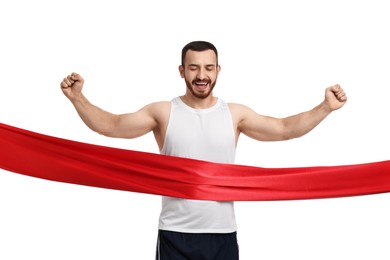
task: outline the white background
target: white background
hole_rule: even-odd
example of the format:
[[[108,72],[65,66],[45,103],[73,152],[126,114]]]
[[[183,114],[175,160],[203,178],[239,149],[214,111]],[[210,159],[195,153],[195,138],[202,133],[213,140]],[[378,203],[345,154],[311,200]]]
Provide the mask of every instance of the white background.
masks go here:
[[[84,94],[95,104],[114,113],[132,112],[151,102],[170,99],[185,92],[185,86],[177,71],[181,49],[190,40],[206,40],[215,44],[220,52],[221,72],[214,94],[227,101],[246,104],[261,114],[283,117],[310,109],[322,101],[325,88],[339,82],[347,92],[349,100],[345,107],[329,116],[321,125],[304,137],[286,142],[261,143],[242,137],[237,150],[237,164],[274,167],[354,164],[389,160],[389,87],[390,41],[388,36],[390,19],[386,1],[249,1],[161,1],[155,0],[133,1],[42,1],[15,0],[0,2],[0,122],[49,135],[90,143],[158,153],[152,134],[133,140],[110,139],[92,132],[80,120],[71,104],[62,94],[59,85],[64,77],[75,70],[86,79]],[[154,259],[160,201],[158,196],[131,193],[50,182],[0,170],[0,260],[43,259]],[[257,202],[237,202],[236,208],[241,259],[311,259],[390,259],[388,244],[390,231],[390,194],[381,194],[360,197],[299,201]]]

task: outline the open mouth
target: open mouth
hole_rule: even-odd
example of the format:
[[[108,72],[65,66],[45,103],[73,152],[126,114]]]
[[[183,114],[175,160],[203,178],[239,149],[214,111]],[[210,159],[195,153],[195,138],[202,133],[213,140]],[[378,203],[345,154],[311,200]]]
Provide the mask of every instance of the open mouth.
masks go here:
[[[197,88],[201,89],[205,89],[209,86],[209,82],[200,81],[196,81],[193,83]]]

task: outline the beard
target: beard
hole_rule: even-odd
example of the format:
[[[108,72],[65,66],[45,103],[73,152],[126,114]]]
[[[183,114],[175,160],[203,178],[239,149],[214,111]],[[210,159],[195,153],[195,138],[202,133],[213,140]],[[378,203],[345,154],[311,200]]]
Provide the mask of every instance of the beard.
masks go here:
[[[205,81],[204,80],[200,82],[208,82],[206,83],[210,86],[208,90],[203,92],[196,92],[193,87],[195,84],[195,82],[201,81],[199,80],[193,80],[191,83],[189,80],[185,79],[185,81],[187,88],[191,93],[194,97],[201,99],[205,99],[205,98],[209,97],[213,90],[216,84],[216,80],[214,81],[209,80]]]

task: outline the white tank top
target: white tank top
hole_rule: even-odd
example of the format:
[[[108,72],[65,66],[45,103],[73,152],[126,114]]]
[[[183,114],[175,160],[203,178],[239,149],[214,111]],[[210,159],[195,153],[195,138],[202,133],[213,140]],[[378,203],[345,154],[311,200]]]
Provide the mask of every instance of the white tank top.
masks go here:
[[[236,149],[235,140],[235,132],[233,126],[232,118],[227,103],[219,99],[213,107],[206,109],[194,109],[188,106],[179,97],[172,99],[170,116],[163,147],[161,153],[167,155],[190,158],[221,163],[234,163]],[[225,202],[190,200],[162,196],[162,209],[159,220],[159,229],[181,232],[194,233],[229,233],[237,230],[233,202]]]

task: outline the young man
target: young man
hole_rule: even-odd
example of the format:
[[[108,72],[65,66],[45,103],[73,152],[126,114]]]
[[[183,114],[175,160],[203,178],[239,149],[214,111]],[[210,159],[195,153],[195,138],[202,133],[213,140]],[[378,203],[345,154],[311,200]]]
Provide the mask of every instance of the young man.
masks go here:
[[[94,131],[109,137],[132,138],[138,137],[152,131],[162,154],[225,163],[234,163],[236,144],[241,133],[260,141],[273,141],[286,140],[299,137],[309,132],[333,111],[342,107],[348,98],[339,84],[329,87],[325,90],[325,99],[319,105],[308,111],[285,118],[275,118],[258,114],[248,107],[240,104],[226,103],[212,94],[216,84],[220,68],[217,49],[211,43],[200,41],[188,43],[182,50],[182,63],[179,67],[179,71],[186,84],[186,91],[184,95],[175,98],[169,102],[158,102],[147,105],[137,112],[117,115],[105,111],[91,104],[82,93],[84,81],[80,75],[73,73],[65,78],[61,83],[62,91],[71,102],[86,125]],[[238,259],[238,246],[236,236],[236,225],[233,202],[203,201],[190,200],[168,197],[163,197],[159,225],[156,259]]]

